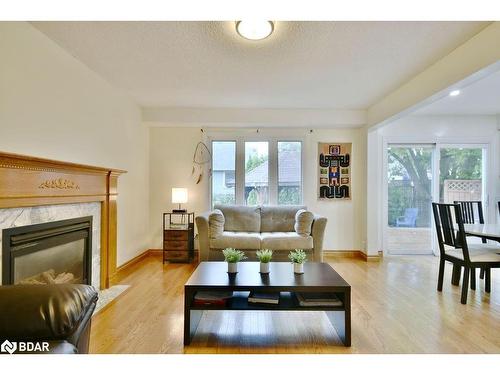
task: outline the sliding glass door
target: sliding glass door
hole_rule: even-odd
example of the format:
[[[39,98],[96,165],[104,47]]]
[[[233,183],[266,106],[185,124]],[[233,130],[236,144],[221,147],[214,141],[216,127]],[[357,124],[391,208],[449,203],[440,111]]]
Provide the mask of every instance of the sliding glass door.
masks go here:
[[[389,144],[386,149],[386,215],[384,231],[384,250],[391,254],[429,254],[436,253],[435,238],[431,205],[432,202],[452,203],[456,201],[481,201],[484,212],[484,218],[487,223],[488,210],[485,180],[487,145],[435,144]],[[477,212],[475,218],[479,217]]]
[[[387,146],[387,219],[384,238],[385,248],[390,254],[432,254],[432,233],[431,206],[433,195],[433,165],[434,147],[430,145],[399,145],[393,144]]]
[[[484,157],[486,149],[480,146],[448,145],[439,145],[439,168],[440,172],[439,181],[439,201],[443,203],[452,203],[455,201],[484,201],[483,186],[483,175]]]

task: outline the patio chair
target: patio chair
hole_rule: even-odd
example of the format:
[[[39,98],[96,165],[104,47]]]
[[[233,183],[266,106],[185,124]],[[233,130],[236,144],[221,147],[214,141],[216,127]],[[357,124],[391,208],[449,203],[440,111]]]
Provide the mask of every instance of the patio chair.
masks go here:
[[[491,286],[491,268],[500,268],[500,249],[499,245],[481,244],[468,245],[464,229],[464,223],[462,216],[461,208],[459,204],[452,204],[432,203],[433,212],[440,253],[440,258],[437,290],[442,292],[445,265],[445,261],[451,262],[454,267],[464,267],[461,298],[461,303],[466,305],[469,283],[469,274],[471,282],[471,289],[475,290],[475,268],[485,268],[485,291],[490,294]],[[452,208],[453,210],[457,228],[455,226],[452,214]]]
[[[406,208],[405,211],[404,216],[398,217],[396,220],[396,227],[415,227],[418,214],[418,208]]]

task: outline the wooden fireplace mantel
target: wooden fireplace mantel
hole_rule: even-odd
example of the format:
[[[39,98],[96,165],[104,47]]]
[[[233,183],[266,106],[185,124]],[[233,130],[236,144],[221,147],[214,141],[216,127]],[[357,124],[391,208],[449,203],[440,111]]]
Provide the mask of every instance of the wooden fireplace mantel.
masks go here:
[[[101,289],[108,288],[110,279],[116,271],[117,231],[117,180],[119,175],[127,172],[122,170],[77,164],[9,153],[0,152],[0,208],[28,207],[46,205],[94,202],[101,202]]]

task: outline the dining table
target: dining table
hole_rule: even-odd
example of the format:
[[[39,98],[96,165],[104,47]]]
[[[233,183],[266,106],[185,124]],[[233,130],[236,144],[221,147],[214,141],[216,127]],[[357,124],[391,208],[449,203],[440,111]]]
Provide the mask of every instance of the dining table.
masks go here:
[[[500,243],[500,222],[495,224],[464,224],[464,230],[466,235],[480,237],[488,240],[499,241]]]
[[[500,222],[495,224],[464,224],[464,231],[467,236],[473,236],[488,240],[497,241],[500,243]],[[451,283],[454,285],[459,285],[462,267],[454,265],[453,270]],[[483,275],[484,270],[481,270],[481,275]]]

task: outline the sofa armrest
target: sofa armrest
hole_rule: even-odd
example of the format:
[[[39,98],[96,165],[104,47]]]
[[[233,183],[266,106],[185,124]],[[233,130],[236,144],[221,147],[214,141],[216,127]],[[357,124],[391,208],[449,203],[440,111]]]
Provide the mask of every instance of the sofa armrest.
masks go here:
[[[95,307],[98,297],[96,290],[91,286],[87,285],[67,284],[58,284],[56,285],[10,285],[0,287],[0,308],[2,319],[0,319],[0,336],[12,339],[22,339],[26,340],[33,339],[60,340],[72,339],[82,325],[86,326]]]
[[[324,237],[327,221],[326,217],[321,216],[314,214],[314,220],[312,226],[312,230],[311,234],[313,238],[313,247],[314,261],[319,262],[323,262],[323,243]]]
[[[197,225],[198,235],[199,253],[200,261],[208,261],[210,244],[209,246],[209,216],[211,212],[209,211],[197,216],[195,219],[196,227]]]

